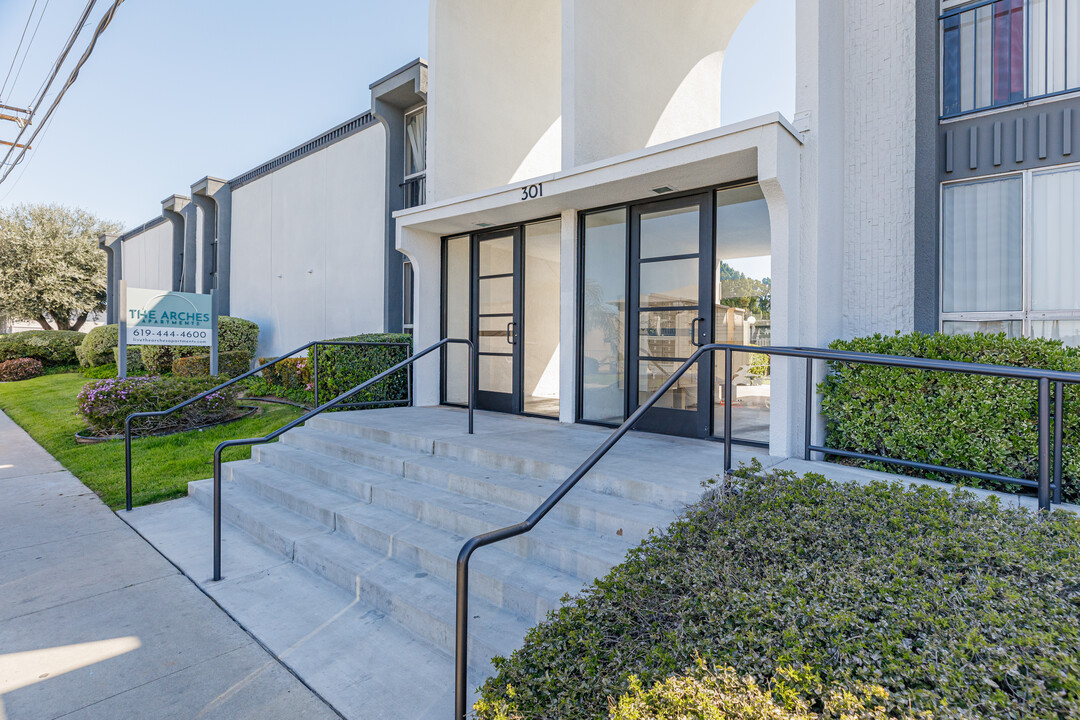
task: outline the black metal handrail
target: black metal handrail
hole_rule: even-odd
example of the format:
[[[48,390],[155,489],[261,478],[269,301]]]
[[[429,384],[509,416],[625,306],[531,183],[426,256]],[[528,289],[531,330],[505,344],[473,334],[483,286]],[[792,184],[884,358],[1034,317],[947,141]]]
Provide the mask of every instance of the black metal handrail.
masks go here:
[[[475,550],[528,532],[611,450],[687,371],[705,355],[721,351],[725,353],[724,402],[724,472],[729,474],[732,464],[732,359],[735,352],[806,359],[806,389],[804,413],[804,459],[810,460],[812,452],[898,464],[909,467],[1007,482],[1037,488],[1040,509],[1049,510],[1052,502],[1061,502],[1063,384],[1080,384],[1080,373],[823,349],[788,347],[755,347],[725,344],[708,344],[700,347],[575,470],[522,522],[473,537],[462,546],[457,560],[455,678],[455,719],[467,718],[468,628],[469,561]],[[1038,481],[1001,476],[834,449],[813,444],[814,360],[833,362],[857,363],[1038,381]],[[1050,443],[1050,382],[1055,383],[1053,484],[1051,480]]]
[[[321,340],[308,343],[193,397],[165,410],[136,412],[127,416],[124,425],[125,447],[125,471],[126,511],[130,512],[133,508],[131,425],[133,420],[139,418],[164,416],[188,406],[240,381],[252,376],[265,369],[315,346],[313,369],[313,388],[316,407],[319,399],[319,346],[398,346],[407,348],[407,352],[411,352],[411,342],[392,342]],[[409,398],[404,401],[381,401],[377,403],[363,403],[350,405],[351,408],[376,404],[396,404],[411,402],[411,371],[408,383]]]
[[[355,394],[397,372],[438,349],[453,343],[464,344],[469,347],[469,365],[468,384],[469,388],[468,417],[468,433],[473,435],[474,429],[475,387],[474,346],[471,340],[451,338],[445,338],[427,348],[319,406],[272,432],[259,438],[238,439],[223,441],[215,449],[213,457],[213,478],[214,566],[213,581],[221,581],[221,530],[222,524],[221,501],[221,454],[226,448],[267,443]]]

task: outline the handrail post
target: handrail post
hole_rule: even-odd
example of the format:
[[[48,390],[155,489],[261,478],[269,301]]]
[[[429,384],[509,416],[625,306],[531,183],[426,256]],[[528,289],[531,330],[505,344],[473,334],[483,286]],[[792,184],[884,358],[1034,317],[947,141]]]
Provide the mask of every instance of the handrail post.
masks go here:
[[[213,459],[213,566],[213,580],[218,581],[222,580],[221,569],[221,540],[222,522],[221,499],[222,492],[221,483],[221,457],[222,445],[215,448]]]
[[[468,406],[468,434],[474,434],[474,415],[476,388],[476,370],[475,366],[476,360],[476,352],[470,340],[468,346],[469,354],[469,368],[468,387],[469,391]]]
[[[1049,435],[1050,413],[1049,407],[1050,401],[1050,381],[1046,377],[1038,379],[1038,502],[1040,510],[1050,510],[1051,504],[1050,473],[1050,446]]]
[[[125,420],[125,481],[126,501],[125,508],[127,512],[131,512],[133,504],[132,494],[132,461],[131,438],[131,416],[129,415]]]
[[[813,424],[813,358],[807,356],[806,361],[804,424],[804,460],[811,461],[811,453],[810,448],[812,444]]]
[[[314,346],[313,377],[314,407],[319,407],[319,401],[319,344],[317,341]]]
[[[732,403],[733,381],[732,374],[733,352],[730,348],[725,348],[725,357],[724,401],[724,475],[730,473],[732,465]]]
[[[468,586],[469,574],[468,567],[472,550],[471,541],[460,552],[457,563],[455,654],[455,720],[467,720],[468,709],[467,705],[468,645]]]
[[[1055,384],[1054,452],[1053,489],[1053,502],[1061,504],[1062,500],[1063,437],[1064,414],[1063,410],[1064,396],[1064,383],[1058,380]]]

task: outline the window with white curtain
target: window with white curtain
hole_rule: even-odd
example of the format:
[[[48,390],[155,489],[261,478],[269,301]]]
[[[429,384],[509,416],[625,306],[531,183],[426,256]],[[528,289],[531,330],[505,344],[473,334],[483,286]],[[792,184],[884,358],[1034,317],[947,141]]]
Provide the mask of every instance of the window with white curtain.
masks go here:
[[[405,173],[406,179],[426,171],[426,110],[422,108],[405,116]]]
[[[1065,168],[1017,173],[995,179],[945,185],[942,194],[941,289],[942,331],[950,334],[970,332],[1004,332],[1011,336],[1058,338],[1070,346],[1080,346],[1080,239],[1080,165]]]

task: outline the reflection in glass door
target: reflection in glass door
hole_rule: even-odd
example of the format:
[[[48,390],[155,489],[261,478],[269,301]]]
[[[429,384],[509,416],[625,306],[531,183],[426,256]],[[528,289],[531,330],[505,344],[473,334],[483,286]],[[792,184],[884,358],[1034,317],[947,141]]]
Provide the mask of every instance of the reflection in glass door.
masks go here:
[[[712,313],[703,311],[709,306],[711,282],[710,249],[704,240],[711,239],[711,211],[708,194],[632,207],[631,229],[630,332],[629,340],[631,411],[647,400],[701,344],[706,344],[711,336]],[[686,372],[636,426],[641,430],[696,437],[708,436],[712,358],[707,357]]]
[[[476,302],[475,340],[478,354],[477,404],[480,408],[504,412],[516,412],[520,404],[515,368],[520,367],[519,321],[521,309],[520,293],[520,233],[518,229],[477,236],[475,248],[476,276],[475,296]]]

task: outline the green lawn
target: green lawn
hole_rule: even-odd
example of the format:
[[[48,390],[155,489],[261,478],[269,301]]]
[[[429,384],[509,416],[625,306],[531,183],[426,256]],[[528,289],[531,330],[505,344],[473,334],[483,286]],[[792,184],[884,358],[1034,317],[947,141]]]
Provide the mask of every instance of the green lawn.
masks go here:
[[[124,506],[124,442],[120,440],[91,445],[77,444],[73,434],[85,427],[75,410],[77,393],[88,380],[81,375],[69,373],[45,376],[18,382],[0,383],[0,408],[60,462],[114,509]],[[302,411],[298,408],[277,404],[245,403],[260,406],[260,412],[246,419],[201,431],[194,431],[156,438],[135,439],[132,444],[133,472],[133,501],[136,506],[185,496],[187,482],[212,476],[212,454],[217,444],[226,439],[262,436],[299,416]],[[250,448],[235,448],[225,452],[225,461],[250,458]]]

